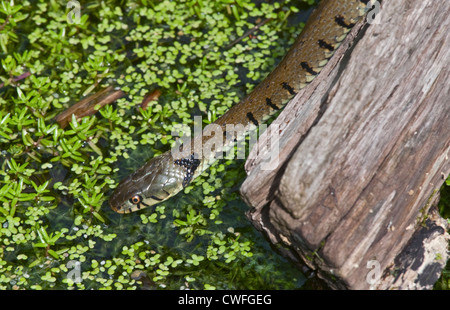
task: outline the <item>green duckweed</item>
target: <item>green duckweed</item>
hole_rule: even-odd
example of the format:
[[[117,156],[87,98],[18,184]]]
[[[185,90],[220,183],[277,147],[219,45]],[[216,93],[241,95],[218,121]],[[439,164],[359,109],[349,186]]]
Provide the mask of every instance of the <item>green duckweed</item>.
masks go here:
[[[63,1],[24,0],[20,2],[0,0],[0,145],[1,149],[0,166],[0,289],[123,289],[158,288],[220,289],[225,288],[298,288],[303,280],[302,275],[272,251],[244,218],[245,206],[239,199],[237,189],[244,176],[242,161],[220,161],[185,189],[185,193],[153,208],[131,215],[118,215],[108,208],[107,199],[119,180],[134,170],[144,161],[169,149],[176,141],[171,132],[181,124],[193,126],[192,115],[202,115],[206,123],[214,121],[254,87],[273,68],[301,29],[297,24],[289,25],[287,17],[294,16],[301,1],[286,1],[282,3],[211,1],[129,1],[123,3],[111,0],[80,5],[79,15]],[[83,98],[111,85],[127,94],[111,105],[96,106],[97,113],[80,119],[72,118],[63,130],[54,120],[55,116]],[[146,95],[157,88],[163,94],[144,109],[139,106]],[[265,19],[271,19],[249,37],[243,34]],[[144,280],[133,275],[142,272]]]
[[[301,29],[298,17],[299,7],[306,10],[313,1],[289,0],[270,3],[255,1],[140,0],[87,2],[80,5],[79,17],[65,1],[24,0],[20,1],[0,0],[0,289],[208,289],[289,289],[301,287],[304,279],[301,273],[270,249],[267,243],[245,218],[246,207],[239,199],[238,188],[245,176],[242,160],[220,160],[177,196],[155,207],[128,215],[115,214],[106,201],[121,178],[132,172],[145,161],[170,149],[176,139],[171,133],[181,124],[193,126],[193,115],[201,115],[206,123],[218,118],[261,81],[282,57]],[[96,107],[97,113],[80,119],[72,118],[63,130],[54,120],[55,116],[82,99],[109,86],[120,88],[126,95],[110,105]],[[162,93],[158,100],[150,102],[146,110],[140,106],[146,95],[157,88]],[[244,36],[249,30],[268,19],[258,30]]]

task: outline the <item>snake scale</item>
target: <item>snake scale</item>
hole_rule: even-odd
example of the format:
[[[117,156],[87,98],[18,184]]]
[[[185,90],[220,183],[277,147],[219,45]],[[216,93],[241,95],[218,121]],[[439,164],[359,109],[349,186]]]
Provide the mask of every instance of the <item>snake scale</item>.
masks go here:
[[[211,138],[210,134],[204,134],[194,137],[190,142],[193,148],[183,145],[179,146],[177,152],[169,151],[150,160],[132,174],[121,181],[110,198],[109,203],[113,210],[119,213],[133,212],[156,204],[174,196],[205,170],[215,160],[213,153],[232,145],[239,137],[227,134],[227,125],[243,125],[246,131],[253,129],[262,123],[279,110],[303,88],[317,76],[354,25],[368,10],[372,6],[373,0],[322,0],[308,20],[303,30],[289,51],[278,65],[252,92],[212,124],[222,129],[225,137],[222,147],[212,148],[213,152],[196,152],[196,145],[205,146]]]

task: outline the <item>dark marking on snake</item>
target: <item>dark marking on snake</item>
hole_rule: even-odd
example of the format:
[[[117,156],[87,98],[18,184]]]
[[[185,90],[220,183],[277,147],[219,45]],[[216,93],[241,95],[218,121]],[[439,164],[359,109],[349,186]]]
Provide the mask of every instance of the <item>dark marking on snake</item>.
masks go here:
[[[151,206],[147,204],[142,201],[141,204],[142,204],[147,207]]]
[[[302,62],[301,65],[303,69],[307,72],[312,75],[317,75],[318,73],[313,70],[309,65],[307,62]]]
[[[183,180],[182,185],[184,187],[186,187],[190,182],[191,181],[196,170],[199,166],[201,162],[198,158],[198,156],[196,153],[192,153],[190,157],[186,158],[179,159],[174,161],[174,163],[185,168],[186,170],[186,174]]]
[[[318,43],[320,47],[328,50],[331,52],[335,51],[334,50],[334,47],[332,45],[321,39],[317,41],[319,42]]]
[[[251,112],[248,112],[246,115],[249,120],[256,126],[259,126],[259,122],[257,120]]]
[[[344,16],[338,15],[336,16],[335,17],[335,22],[340,26],[344,28],[350,29],[356,24],[352,23],[346,23]]]
[[[272,109],[276,110],[280,110],[280,109],[277,105],[273,104],[271,99],[270,98],[266,98],[266,104],[272,108]]]
[[[294,96],[295,94],[296,96],[296,93],[294,89],[286,82],[284,82],[281,84],[284,90],[285,88],[290,94]]]
[[[150,197],[150,198],[158,201],[161,201],[164,200],[153,195],[151,196]]]

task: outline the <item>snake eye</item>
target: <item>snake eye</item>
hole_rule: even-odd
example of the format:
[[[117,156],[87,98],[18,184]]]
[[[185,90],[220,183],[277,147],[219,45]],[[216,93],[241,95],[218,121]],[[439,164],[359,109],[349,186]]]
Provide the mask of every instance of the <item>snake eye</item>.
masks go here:
[[[129,199],[130,203],[137,205],[138,204],[141,202],[142,202],[142,197],[139,195],[134,195],[133,197]]]

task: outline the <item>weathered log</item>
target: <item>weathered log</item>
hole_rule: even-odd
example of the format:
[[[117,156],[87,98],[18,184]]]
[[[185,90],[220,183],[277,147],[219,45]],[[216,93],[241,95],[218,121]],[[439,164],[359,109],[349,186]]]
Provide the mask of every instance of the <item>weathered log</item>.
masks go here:
[[[299,257],[329,283],[331,287],[356,289],[431,288],[430,279],[436,279],[437,270],[441,270],[447,259],[447,244],[446,221],[442,221],[437,214],[429,215],[433,200],[438,196],[436,192],[450,172],[450,53],[450,1],[438,2],[419,0],[384,1],[376,23],[364,25],[355,40],[350,37],[316,80],[293,99],[275,122],[280,133],[278,158],[262,150],[261,145],[268,145],[267,135],[263,135],[246,164],[248,176],[241,188],[242,197],[252,208],[247,215],[255,226],[266,234],[271,242],[285,246],[283,252],[295,260]],[[415,269],[407,263],[414,260],[414,253],[429,253],[425,265]],[[272,169],[266,170],[268,163],[272,163]],[[389,274],[393,270],[397,270],[395,277]],[[423,225],[433,230],[431,235]],[[433,255],[441,259],[429,259]],[[428,272],[433,269],[433,278]],[[416,249],[419,244],[422,252]]]

